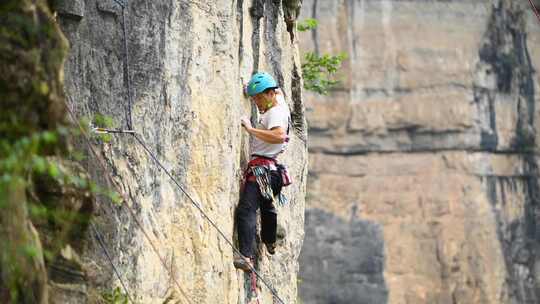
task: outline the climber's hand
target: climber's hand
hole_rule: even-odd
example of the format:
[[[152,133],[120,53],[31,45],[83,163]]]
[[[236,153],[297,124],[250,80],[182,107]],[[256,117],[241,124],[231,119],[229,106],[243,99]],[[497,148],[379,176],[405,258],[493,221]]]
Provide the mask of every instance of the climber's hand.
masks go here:
[[[243,117],[241,120],[241,124],[248,132],[252,127],[251,121],[247,117]]]

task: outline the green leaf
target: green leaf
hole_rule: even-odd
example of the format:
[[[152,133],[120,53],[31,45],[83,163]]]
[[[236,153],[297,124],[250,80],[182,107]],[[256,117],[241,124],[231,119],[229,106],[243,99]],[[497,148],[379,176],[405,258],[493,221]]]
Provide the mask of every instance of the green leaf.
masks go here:
[[[339,69],[343,60],[344,60],[348,57],[344,52],[334,56],[327,54],[320,56],[312,52],[305,53],[304,62],[302,65],[302,69],[304,81],[304,88],[311,91],[324,95],[328,94],[329,90],[335,87],[339,82],[339,81],[332,79]]]
[[[23,254],[30,258],[34,258],[38,256],[39,252],[38,248],[36,246],[30,245],[24,245],[20,248]]]
[[[74,160],[78,162],[80,162],[86,159],[86,155],[83,153],[79,151],[72,151],[70,155],[70,157]]]
[[[48,170],[48,174],[52,177],[54,178],[58,178],[60,175],[60,171],[58,167],[56,164],[49,162]]]
[[[47,167],[48,163],[46,159],[37,155],[34,155],[33,160],[33,168],[37,173],[42,174],[47,170]]]
[[[308,18],[298,23],[297,28],[297,30],[301,32],[315,29],[318,25],[318,21],[317,20],[312,18]]]
[[[11,182],[12,178],[13,177],[9,174],[4,173],[1,177],[0,180],[2,183],[6,183],[6,184]]]
[[[57,135],[54,133],[50,131],[46,131],[42,133],[42,139],[45,143],[50,144],[56,143],[57,139]]]
[[[105,301],[108,304],[128,304],[128,299],[127,295],[123,293],[121,289],[117,286],[114,290],[105,292],[102,293],[102,297]]]
[[[98,138],[104,142],[104,143],[108,143],[112,141],[112,136],[109,134],[99,134]]]
[[[114,127],[114,121],[112,117],[101,114],[97,113],[99,114],[95,114],[94,119],[94,124],[97,126],[101,127],[110,128]]]
[[[89,189],[91,193],[95,194],[99,194],[100,192],[100,187],[96,184],[94,182],[90,181],[89,184]]]
[[[68,179],[68,183],[80,189],[86,189],[88,186],[88,181],[86,178],[77,176],[68,176],[67,179]]]
[[[43,254],[46,260],[52,261],[54,257],[54,255],[52,251],[47,249],[44,249],[43,252]]]
[[[107,195],[111,200],[114,203],[118,205],[120,205],[123,201],[123,200],[121,196],[118,192],[114,191],[109,191],[107,194]]]
[[[29,207],[29,212],[32,217],[37,218],[45,218],[47,215],[48,211],[46,207],[33,204],[30,204]]]
[[[49,91],[49,87],[46,82],[40,82],[39,88],[39,92],[43,95],[48,95]]]

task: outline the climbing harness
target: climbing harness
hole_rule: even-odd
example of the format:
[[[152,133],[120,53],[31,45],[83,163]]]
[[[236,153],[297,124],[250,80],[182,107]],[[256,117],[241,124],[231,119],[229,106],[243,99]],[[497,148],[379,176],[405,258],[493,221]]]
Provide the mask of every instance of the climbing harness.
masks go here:
[[[286,205],[288,201],[282,191],[279,191],[279,193],[275,194],[270,183],[270,172],[275,171],[280,174],[282,182],[282,188],[291,184],[291,179],[284,165],[277,163],[276,159],[254,155],[256,157],[249,162],[244,174],[244,183],[252,181],[257,183],[261,194],[266,200],[275,201],[281,206]]]
[[[538,10],[532,1],[533,0],[529,0],[530,6],[531,4],[532,9],[538,20],[540,23],[540,14]]]
[[[259,189],[263,197],[268,200],[273,200],[274,194],[270,183],[269,172],[272,171],[277,171],[276,160],[269,158],[256,156],[253,160],[251,160],[248,164],[247,168],[245,172],[245,181],[255,181],[259,185]]]

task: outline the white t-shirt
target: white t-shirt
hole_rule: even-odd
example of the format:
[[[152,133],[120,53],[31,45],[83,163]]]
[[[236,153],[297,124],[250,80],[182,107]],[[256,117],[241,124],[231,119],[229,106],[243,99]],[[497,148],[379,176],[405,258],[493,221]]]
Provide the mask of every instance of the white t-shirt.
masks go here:
[[[289,126],[290,111],[282,93],[276,95],[277,100],[277,104],[264,113],[259,115],[259,121],[255,127],[258,129],[262,129],[269,130],[275,127],[281,127],[286,132]],[[279,154],[284,151],[287,145],[287,140],[283,143],[275,144],[266,143],[252,135],[250,141],[250,150],[252,155],[257,155],[274,158]]]

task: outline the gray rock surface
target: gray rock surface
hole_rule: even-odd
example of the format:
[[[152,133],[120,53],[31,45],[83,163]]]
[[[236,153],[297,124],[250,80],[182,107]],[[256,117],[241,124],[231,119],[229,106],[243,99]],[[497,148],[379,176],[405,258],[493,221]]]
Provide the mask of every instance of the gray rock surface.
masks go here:
[[[493,0],[489,1],[305,0],[300,19],[314,17],[320,21],[316,31],[301,33],[302,50],[336,54],[344,50],[349,56],[342,69],[342,83],[328,98],[306,94],[306,104],[310,129],[310,172],[308,185],[307,214],[324,211],[328,217],[336,216],[349,223],[352,217],[380,227],[384,244],[383,281],[371,292],[376,298],[381,290],[388,290],[388,299],[379,303],[537,303],[540,297],[538,263],[538,167],[539,105],[540,26],[527,1]],[[332,243],[319,234],[307,233],[302,255],[300,277],[311,276],[310,268]],[[302,286],[300,295],[305,303],[320,303],[317,291],[334,284],[334,275],[327,275],[308,286]],[[340,242],[352,248],[362,247],[346,239],[342,226],[331,222],[324,226],[311,227],[309,220],[305,231],[328,230],[326,234],[344,236]],[[348,257],[334,263],[328,273],[338,272],[345,265],[359,273],[361,268]],[[341,299],[332,299],[325,303],[352,303]]]
[[[361,220],[353,217],[348,221],[330,213],[314,208],[306,212],[306,242],[303,248],[302,260],[310,262],[302,265],[302,277],[300,285],[300,294],[308,296],[302,298],[304,303],[359,303],[366,304],[387,303],[388,294],[383,277],[384,255],[384,244],[382,232],[377,224]]]
[[[114,0],[84,1],[84,12],[79,19],[59,16],[59,21],[72,46],[65,66],[66,94],[78,115],[92,118],[97,113],[112,117],[117,128],[132,128],[141,136],[148,147],[230,239],[234,239],[234,211],[238,200],[239,184],[247,157],[247,135],[240,128],[240,118],[252,112],[250,101],[242,96],[242,86],[255,70],[265,70],[276,76],[285,93],[293,115],[294,130],[288,151],[280,159],[290,167],[295,183],[285,191],[292,204],[279,209],[279,223],[286,233],[275,256],[270,257],[262,250],[257,266],[261,273],[275,288],[286,304],[296,302],[298,259],[303,237],[305,179],[307,171],[306,123],[304,117],[297,45],[287,30],[281,1],[119,1],[127,4],[125,10]],[[123,193],[130,199],[121,206],[113,206],[105,199],[100,200],[95,219],[96,225],[105,237],[108,248],[129,290],[139,303],[247,303],[250,297],[248,276],[232,267],[233,251],[188,199],[155,164],[131,135],[117,135],[109,142],[94,141],[95,145],[113,174],[112,182],[100,168],[96,159],[90,155],[86,165],[101,185],[120,184]],[[88,276],[95,286],[108,289],[119,284],[93,235],[88,235],[90,246],[84,257],[89,266]],[[272,302],[268,288],[259,280],[259,289],[263,303]],[[145,235],[149,237],[166,264],[165,268]],[[130,214],[128,208],[133,209],[141,228]],[[169,273],[179,282],[180,290]]]

